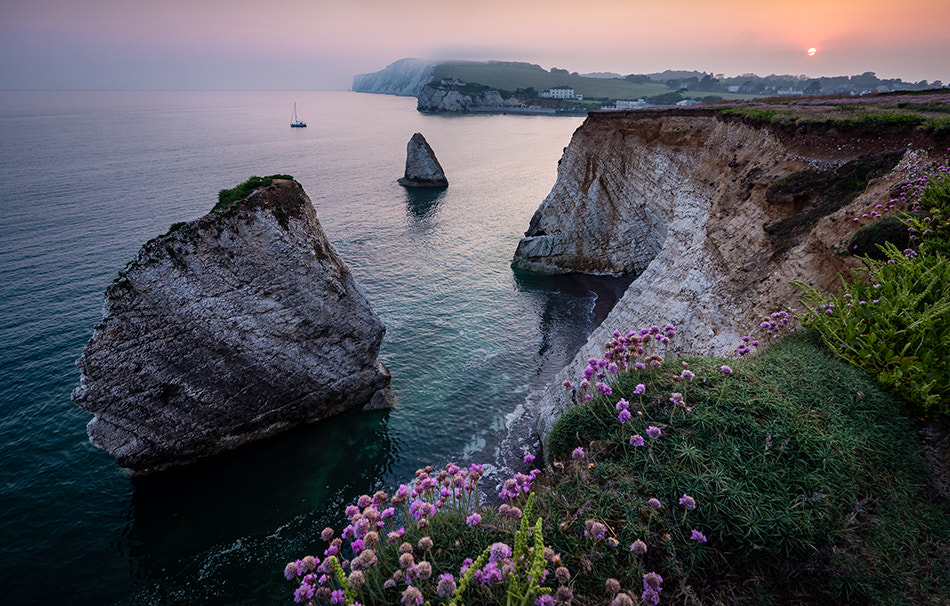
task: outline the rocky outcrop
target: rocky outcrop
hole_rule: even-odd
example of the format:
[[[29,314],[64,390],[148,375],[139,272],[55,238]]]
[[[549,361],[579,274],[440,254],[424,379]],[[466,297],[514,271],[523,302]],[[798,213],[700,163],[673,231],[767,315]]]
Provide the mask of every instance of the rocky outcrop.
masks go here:
[[[414,133],[407,145],[407,156],[404,176],[398,179],[398,183],[406,187],[448,187],[448,182],[442,167],[429,144],[421,133]]]
[[[499,91],[487,89],[469,93],[454,87],[434,85],[430,84],[425,86],[417,96],[417,111],[435,113],[444,112],[467,113],[481,111],[502,111],[509,109],[522,108],[523,104],[519,99],[512,97],[505,100]]]
[[[576,132],[559,165],[557,182],[532,219],[525,238],[518,244],[513,267],[550,273],[639,274],[607,318],[545,393],[539,395],[539,430],[544,436],[561,410],[577,397],[560,386],[564,380],[577,381],[589,357],[599,357],[611,332],[671,323],[678,327],[673,349],[680,353],[730,355],[742,336],[756,329],[764,316],[785,306],[796,307],[799,292],[789,282],[796,279],[832,292],[858,260],[842,254],[857,225],[853,220],[890,198],[893,187],[914,177],[945,148],[910,127],[839,130],[835,127],[786,130],[779,125],[755,125],[707,109],[593,113]]]
[[[353,85],[353,91],[358,92],[390,94],[404,96],[416,96],[422,91],[423,87],[433,79],[433,72],[438,63],[419,59],[407,58],[395,62],[380,71],[368,74],[361,74],[354,76]]]
[[[296,181],[276,180],[239,201],[192,222],[174,226],[170,232],[147,243],[106,292],[103,317],[78,360],[82,380],[72,397],[77,404],[95,415],[88,425],[89,439],[134,473],[146,473],[184,463],[354,408],[382,408],[391,406],[390,375],[376,358],[386,329],[323,232],[309,198]]]

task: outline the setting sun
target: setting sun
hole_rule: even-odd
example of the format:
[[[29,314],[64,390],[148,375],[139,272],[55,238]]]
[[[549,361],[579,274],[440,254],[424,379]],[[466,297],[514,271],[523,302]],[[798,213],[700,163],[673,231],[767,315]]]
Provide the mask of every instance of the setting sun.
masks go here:
[[[817,50],[815,47],[812,47],[807,50],[807,54],[810,56],[814,56],[816,54]]]

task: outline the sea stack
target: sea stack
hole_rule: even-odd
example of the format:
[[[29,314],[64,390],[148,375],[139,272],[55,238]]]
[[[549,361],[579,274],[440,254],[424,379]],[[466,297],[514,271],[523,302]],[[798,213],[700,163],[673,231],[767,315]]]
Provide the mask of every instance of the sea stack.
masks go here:
[[[403,177],[398,179],[398,183],[406,187],[447,187],[448,183],[443,170],[432,149],[421,133],[414,133],[407,145],[407,155],[405,173]]]
[[[104,319],[96,328],[77,363],[82,373],[80,386],[72,394],[76,404],[95,415],[86,428],[92,443],[113,455],[121,466],[139,475],[186,463],[354,408],[370,409],[391,407],[390,374],[376,358],[386,329],[323,232],[311,202],[301,186],[290,178],[251,179],[256,186],[247,196],[189,223],[175,225],[168,233],[146,243],[105,292]]]

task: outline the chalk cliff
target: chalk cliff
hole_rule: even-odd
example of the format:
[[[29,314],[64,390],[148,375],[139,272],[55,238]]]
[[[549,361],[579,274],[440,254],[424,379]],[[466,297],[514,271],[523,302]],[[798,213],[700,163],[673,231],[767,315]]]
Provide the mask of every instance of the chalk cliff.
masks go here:
[[[438,63],[419,59],[407,58],[396,61],[380,71],[368,74],[361,74],[354,76],[353,85],[353,91],[358,92],[392,94],[402,96],[416,96],[422,91],[423,87],[433,79],[433,72]]]
[[[891,198],[893,187],[912,178],[947,148],[912,128],[800,128],[746,123],[741,119],[702,109],[686,110],[593,113],[575,133],[560,162],[556,184],[535,215],[512,260],[515,268],[548,273],[640,274],[603,323],[545,393],[536,395],[532,406],[539,411],[539,432],[545,436],[557,415],[577,397],[560,386],[564,380],[577,381],[588,358],[599,357],[610,333],[672,323],[678,328],[674,350],[683,353],[730,355],[742,336],[757,328],[763,317],[785,305],[796,307],[798,292],[789,282],[796,279],[831,291],[858,261],[842,253],[857,224],[853,220]]]
[[[471,93],[466,93],[454,87],[445,87],[429,84],[422,88],[417,97],[417,110],[423,112],[448,112],[467,113],[477,111],[500,111],[513,108],[520,108],[524,105],[520,100],[513,97],[505,100],[499,91],[490,89]]]
[[[83,376],[72,397],[77,404],[95,415],[88,425],[89,439],[134,473],[146,473],[185,463],[353,408],[383,408],[391,405],[390,375],[376,358],[386,329],[323,232],[310,200],[296,180],[276,180],[236,203],[179,226],[146,244],[105,293],[104,315],[77,362]]]
[[[431,147],[421,133],[414,133],[407,145],[407,156],[404,176],[398,180],[399,184],[408,187],[448,187],[448,182],[443,169]]]

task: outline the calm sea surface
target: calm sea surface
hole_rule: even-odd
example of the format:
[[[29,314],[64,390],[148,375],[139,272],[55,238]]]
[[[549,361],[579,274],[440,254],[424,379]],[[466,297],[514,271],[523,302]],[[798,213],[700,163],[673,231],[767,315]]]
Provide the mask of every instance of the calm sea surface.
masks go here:
[[[557,161],[581,119],[534,116],[430,116],[415,112],[415,99],[353,93],[122,93],[0,92],[0,515],[0,604],[243,604],[288,602],[291,588],[282,578],[283,563],[313,550],[324,525],[339,525],[343,508],[361,494],[407,481],[419,465],[493,461],[506,416],[569,359],[593,328],[596,291],[601,305],[618,285],[514,273],[508,265],[519,238],[555,180]],[[175,222],[195,219],[212,209],[219,189],[233,186],[253,175],[291,173],[304,186],[328,235],[388,327],[380,358],[392,371],[397,407],[388,413],[351,414],[264,441],[190,467],[131,481],[107,454],[89,445],[84,428],[91,416],[69,401],[80,377],[74,363],[101,314],[104,288],[145,242]],[[414,132],[422,132],[434,149],[452,185],[442,193],[412,194],[394,182],[403,173],[406,143]],[[307,129],[288,127],[294,101]]]

